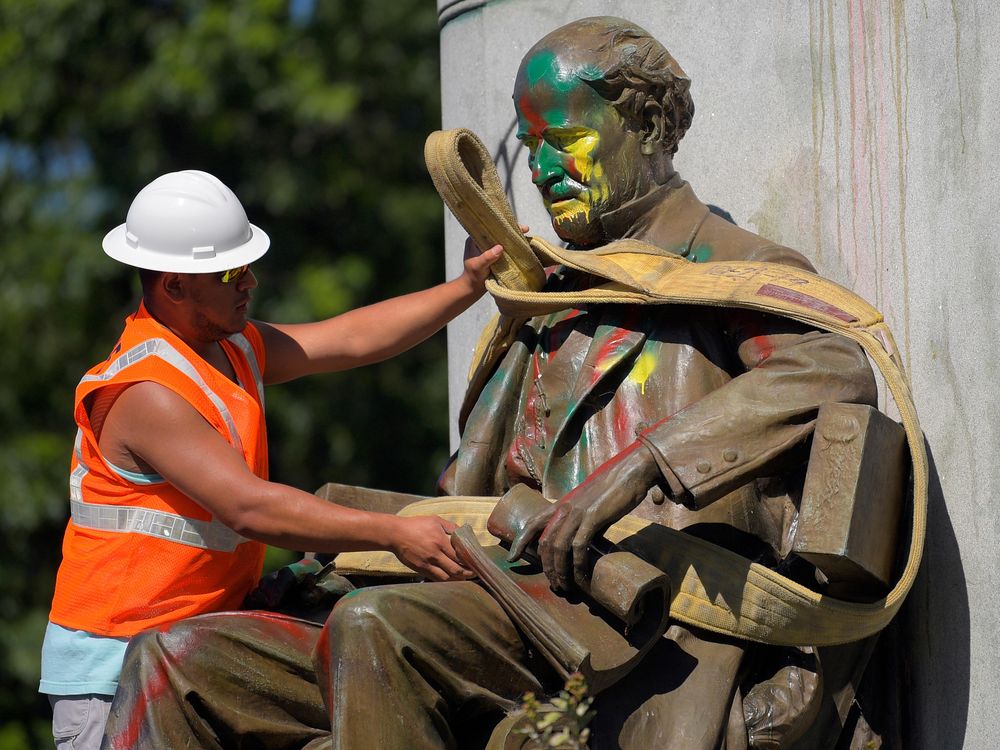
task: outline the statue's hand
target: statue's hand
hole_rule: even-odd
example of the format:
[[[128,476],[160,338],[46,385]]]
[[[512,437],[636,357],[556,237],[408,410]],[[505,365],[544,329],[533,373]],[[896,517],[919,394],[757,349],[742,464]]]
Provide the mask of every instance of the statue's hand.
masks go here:
[[[656,466],[648,452],[641,444],[636,443],[603,465],[553,507],[550,519],[539,537],[539,553],[543,568],[554,590],[568,591],[572,579],[583,591],[589,591],[590,575],[592,561],[588,560],[590,546],[594,538],[638,505],[656,481]]]
[[[551,503],[546,505],[526,521],[511,543],[507,559],[510,563],[523,557],[529,545],[535,541],[546,527],[558,507],[558,503]]]

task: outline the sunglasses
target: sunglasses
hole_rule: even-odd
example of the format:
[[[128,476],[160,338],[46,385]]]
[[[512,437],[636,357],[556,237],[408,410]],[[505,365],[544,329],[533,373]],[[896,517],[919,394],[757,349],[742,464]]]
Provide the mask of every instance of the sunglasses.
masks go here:
[[[221,283],[226,284],[236,281],[243,276],[244,273],[248,271],[250,265],[248,264],[242,266],[224,271],[221,276]]]

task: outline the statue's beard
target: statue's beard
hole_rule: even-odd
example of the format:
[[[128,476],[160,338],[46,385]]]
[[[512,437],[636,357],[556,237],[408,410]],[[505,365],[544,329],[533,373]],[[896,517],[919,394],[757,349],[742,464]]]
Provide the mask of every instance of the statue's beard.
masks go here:
[[[565,242],[573,246],[584,248],[606,244],[607,240],[598,217],[592,213],[588,216],[568,217],[561,218],[553,217],[552,222],[553,228],[557,235]]]
[[[606,237],[600,219],[605,209],[605,196],[591,186],[561,200],[552,201],[552,194],[546,202],[546,207],[552,219],[553,228],[558,236],[566,242],[579,247],[589,247],[606,243]]]

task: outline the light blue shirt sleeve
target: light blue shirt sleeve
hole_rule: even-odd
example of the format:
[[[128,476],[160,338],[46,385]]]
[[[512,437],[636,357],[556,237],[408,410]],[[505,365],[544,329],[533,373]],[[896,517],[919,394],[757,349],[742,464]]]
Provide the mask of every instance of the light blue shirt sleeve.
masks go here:
[[[129,639],[100,636],[85,631],[68,629],[50,622],[47,627],[42,647],[40,692],[51,695],[84,695],[88,694],[115,695],[125,652]]]

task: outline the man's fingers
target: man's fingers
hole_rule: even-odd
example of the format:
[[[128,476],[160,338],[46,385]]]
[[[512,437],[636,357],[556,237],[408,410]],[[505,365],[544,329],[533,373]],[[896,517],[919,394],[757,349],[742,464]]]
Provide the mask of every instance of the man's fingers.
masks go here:
[[[483,266],[490,266],[503,254],[503,247],[498,244],[483,252],[478,259]]]
[[[503,249],[501,245],[497,244],[485,250],[480,249],[477,243],[471,237],[467,237],[464,245],[463,258],[467,261],[472,261],[480,259],[484,256],[493,256],[494,261],[499,256]]]
[[[450,576],[446,571],[439,567],[434,565],[424,565],[422,571],[425,577],[433,581],[437,581],[441,582],[450,580]]]
[[[462,560],[458,557],[457,552],[450,543],[442,550],[442,554],[435,561],[436,565],[447,573],[450,580],[467,580],[477,577],[473,571],[466,567]]]
[[[428,580],[437,581],[462,580],[468,580],[475,577],[475,574],[455,562],[448,559],[445,555],[441,554],[434,559],[414,560],[404,561],[405,564]]]
[[[465,239],[463,257],[465,261],[478,256],[482,253],[478,246],[470,236]]]

